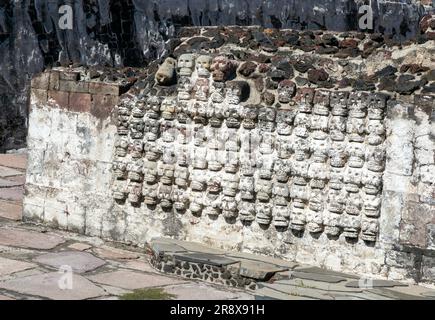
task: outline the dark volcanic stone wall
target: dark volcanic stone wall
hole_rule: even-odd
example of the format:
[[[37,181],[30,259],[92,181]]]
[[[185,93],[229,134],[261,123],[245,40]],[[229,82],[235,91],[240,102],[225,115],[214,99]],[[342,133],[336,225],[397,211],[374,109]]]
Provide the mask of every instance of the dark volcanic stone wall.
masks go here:
[[[309,1],[289,0],[152,0],[23,0],[19,1],[3,0],[0,4],[0,54],[2,58],[0,64],[0,150],[25,146],[26,125],[29,85],[30,76],[41,71],[47,66],[59,64],[109,65],[114,66],[127,65],[131,66],[144,65],[148,61],[166,54],[175,43],[166,41],[174,36],[178,27],[184,26],[237,25],[258,25],[275,28],[314,29],[324,29],[342,31],[357,30],[358,8],[364,1],[332,0]],[[390,35],[396,39],[405,39],[415,36],[418,32],[418,22],[424,13],[433,9],[428,0],[422,1],[406,0],[395,1],[371,1],[375,17],[375,31]],[[74,9],[74,30],[60,30],[58,26],[58,7],[65,4],[71,4]]]

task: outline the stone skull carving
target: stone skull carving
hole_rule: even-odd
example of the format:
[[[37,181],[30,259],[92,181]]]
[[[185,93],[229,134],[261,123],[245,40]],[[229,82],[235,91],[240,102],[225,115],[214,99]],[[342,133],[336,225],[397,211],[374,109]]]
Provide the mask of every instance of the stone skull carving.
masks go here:
[[[240,187],[239,185],[242,200],[254,200],[255,196],[255,186],[254,177],[250,177],[242,176],[240,180]]]
[[[125,201],[127,197],[128,193],[126,181],[120,180],[115,180],[112,186],[112,194],[114,199],[118,201]]]
[[[123,138],[118,138],[115,143],[115,155],[118,157],[126,157],[128,150],[128,146],[129,144],[127,139]]]
[[[259,129],[262,131],[269,132],[273,132],[275,128],[276,110],[275,108],[271,107],[261,107],[259,110],[258,121],[259,119]]]
[[[204,78],[198,78],[195,83],[193,90],[195,99],[199,101],[208,101],[209,93],[210,89],[209,84],[209,80]]]
[[[177,90],[178,94],[177,96],[178,100],[187,100],[191,99],[193,88],[193,86],[190,78],[188,77],[182,77],[179,81],[177,86]]]
[[[112,168],[115,178],[118,180],[123,180],[127,179],[127,163],[120,161],[116,161],[112,164]]]
[[[263,225],[270,225],[272,221],[273,216],[272,213],[272,206],[270,203],[266,202],[257,202],[256,209],[256,220],[258,224]]]
[[[142,184],[138,182],[130,181],[128,185],[128,200],[130,203],[135,205],[140,203],[141,202],[142,194]]]
[[[290,80],[282,80],[278,85],[278,90],[277,88],[278,96],[278,101],[285,104],[289,103],[294,95],[296,90],[296,86],[294,82]]]
[[[143,162],[142,160],[138,160],[134,162],[128,164],[127,168],[128,172],[128,179],[130,179],[132,181],[142,182],[143,180]]]
[[[368,219],[364,218],[363,220],[362,218],[361,229],[362,233],[361,238],[365,241],[371,242],[375,242],[379,231],[379,223],[377,219]]]
[[[385,138],[385,131],[386,133],[385,125],[379,120],[369,120],[367,126],[367,131],[368,135],[367,138],[367,142],[371,145],[375,146],[380,145],[384,142]]]
[[[343,234],[346,238],[350,239],[354,239],[358,238],[359,233],[361,229],[361,221],[359,217],[354,216],[345,214],[342,220]]]
[[[255,214],[256,216],[255,207],[255,203],[253,202],[241,201],[238,208],[239,212],[240,221],[249,223],[255,220]]]
[[[283,206],[277,206],[273,208],[273,225],[277,228],[287,228],[289,225],[290,215],[290,211],[289,207],[287,205]]]
[[[274,200],[274,204],[278,206],[286,206],[288,202],[289,194],[290,196],[289,189],[287,183],[278,182],[274,182],[272,192]]]
[[[212,59],[210,56],[204,55],[200,55],[196,60],[196,68],[198,76],[201,77],[207,78],[210,76],[210,72],[212,63]]]
[[[211,69],[212,71],[213,80],[217,82],[222,82],[226,81],[235,74],[236,68],[237,70],[237,65],[236,61],[228,59],[227,57],[221,56],[216,56],[212,61]]]
[[[243,128],[249,130],[255,129],[258,116],[258,109],[259,109],[257,105],[245,105],[243,111]]]
[[[227,103],[233,105],[237,105],[248,98],[250,90],[250,88],[247,82],[243,81],[231,81],[226,83],[226,99]]]
[[[157,162],[146,160],[143,165],[144,181],[149,184],[153,184],[157,182],[158,181],[158,177]]]
[[[295,113],[294,110],[287,108],[279,108],[277,112],[277,133],[280,135],[284,135],[286,136],[291,135],[292,131],[292,127],[293,121],[295,117]]]
[[[175,210],[182,212],[186,211],[189,207],[189,197],[187,192],[186,189],[185,189],[177,187],[173,188],[172,195],[172,200]]]
[[[299,88],[296,95],[295,100],[297,103],[297,107],[299,112],[302,113],[310,113],[312,112],[315,90],[312,88]]]
[[[230,196],[223,196],[222,201],[222,212],[225,219],[233,219],[237,217],[238,213],[238,204],[235,198]]]
[[[156,96],[152,96],[147,99],[147,102],[145,106],[145,112],[147,117],[153,119],[159,119],[160,115],[161,104],[162,102],[160,98]]]
[[[162,101],[160,109],[163,119],[168,120],[173,120],[175,119],[176,99],[172,97],[167,97]]]
[[[146,205],[153,206],[157,204],[158,202],[158,190],[157,185],[145,184],[144,184],[142,188],[142,190],[144,197],[144,202]]]
[[[182,54],[178,59],[178,72],[180,76],[185,77],[189,77],[192,75],[193,69],[195,65],[195,58],[193,54]]]
[[[344,117],[346,117],[348,113],[347,105],[347,101],[349,94],[348,92],[344,91],[334,91],[330,93],[330,103],[332,108],[331,112],[333,116]]]

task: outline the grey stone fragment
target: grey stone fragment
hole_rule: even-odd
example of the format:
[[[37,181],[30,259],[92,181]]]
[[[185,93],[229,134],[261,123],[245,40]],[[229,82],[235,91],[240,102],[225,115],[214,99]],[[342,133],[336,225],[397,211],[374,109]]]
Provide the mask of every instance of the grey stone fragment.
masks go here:
[[[163,248],[165,248],[163,244],[168,245],[168,248],[172,248],[172,252],[181,252],[188,251],[205,253],[214,254],[223,254],[227,253],[223,250],[209,247],[205,245],[195,242],[185,241],[173,239],[165,238],[153,238],[150,243],[151,246],[159,244]]]
[[[0,189],[3,188],[17,187],[22,185],[22,183],[15,181],[4,179],[0,178]]]
[[[422,296],[431,298],[435,299],[435,291],[427,291],[429,292],[425,292],[421,294]]]
[[[105,291],[80,275],[72,274],[72,287],[70,290],[67,285],[68,283],[64,284],[62,280],[64,275],[63,273],[53,272],[44,274],[31,276],[2,282],[0,282],[0,288],[20,293],[57,300],[78,300],[94,298],[106,295]]]
[[[369,282],[364,282],[364,285],[369,285],[373,287],[387,287],[404,286],[408,286],[407,284],[398,282],[396,281],[384,280],[380,280],[374,279]],[[345,284],[346,287],[352,287],[357,288],[355,287],[360,287],[361,285],[359,281],[350,281]]]
[[[306,272],[294,271],[290,273],[292,277],[293,278],[297,278],[311,280],[324,282],[331,283],[338,283],[346,280],[346,278],[334,276],[326,274],[312,273]]]
[[[367,292],[378,294],[385,297],[397,300],[421,300],[425,299],[424,297],[420,296],[412,295],[390,290],[385,288],[377,288],[379,289],[375,289],[367,290]]]
[[[19,229],[8,229],[2,228],[0,231],[0,245],[17,247],[33,249],[45,250],[49,250],[54,248],[65,241],[64,239],[58,236],[54,235],[44,234],[32,231]]]
[[[220,255],[204,253],[178,253],[173,255],[175,258],[180,260],[185,261],[197,263],[202,263],[217,266],[224,266],[234,264],[238,262],[237,260],[231,259]]]
[[[50,266],[55,268],[59,268],[62,266],[70,266],[75,273],[82,273],[97,269],[102,266],[106,263],[105,261],[92,255],[92,254],[86,252],[74,251],[63,251],[65,252],[50,253],[39,256],[32,260],[36,262]]]

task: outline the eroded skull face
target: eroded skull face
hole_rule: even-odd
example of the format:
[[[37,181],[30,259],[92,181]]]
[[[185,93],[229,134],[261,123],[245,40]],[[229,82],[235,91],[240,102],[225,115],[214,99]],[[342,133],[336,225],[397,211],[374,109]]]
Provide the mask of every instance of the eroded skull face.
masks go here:
[[[212,87],[212,91],[211,98],[212,102],[216,103],[220,103],[224,102],[225,96],[225,83],[219,82],[214,82]]]
[[[130,179],[132,181],[142,182],[143,180],[143,162],[142,160],[138,160],[136,161],[128,164],[130,165],[127,166],[128,174],[128,179]]]
[[[379,223],[377,219],[363,219],[361,225],[362,235],[361,237],[364,241],[375,242],[379,231]]]
[[[375,195],[370,195],[366,194],[364,197],[363,210],[364,215],[367,217],[377,218],[380,215],[381,199],[379,196]]]
[[[254,195],[255,189],[254,177],[242,177],[240,181],[240,185],[241,199],[246,200],[253,200],[255,197],[255,193]]]
[[[291,100],[295,92],[296,88],[296,86],[294,82],[290,80],[282,80],[278,85],[278,90],[277,88],[278,94],[278,101],[281,103],[289,103]]]
[[[385,130],[386,132],[385,125],[379,120],[369,120],[367,127],[367,130],[369,134],[367,138],[367,142],[371,145],[379,145],[383,143],[385,139]]]
[[[144,164],[143,169],[144,177],[144,181],[149,184],[153,184],[157,182],[158,178],[158,176],[157,163],[152,161],[145,161]]]
[[[276,179],[280,182],[287,182],[289,178],[291,171],[291,163],[289,160],[285,159],[277,159],[277,160],[274,167]]]
[[[223,193],[226,197],[227,196],[235,197],[237,193],[239,186],[240,179],[237,175],[229,173],[224,175],[223,180]]]
[[[145,114],[145,102],[143,101],[139,101],[136,103],[135,104],[131,113],[133,117],[138,118],[142,118]]]
[[[128,185],[128,199],[130,203],[135,204],[135,205],[140,203],[141,202],[142,194],[142,184],[138,182],[136,182],[130,181]]]
[[[243,111],[243,119],[244,117],[243,123],[243,127],[246,129],[250,130],[255,128],[258,115],[258,106],[256,105],[245,105]]]
[[[291,211],[290,210],[288,206],[277,206],[273,208],[273,225],[278,228],[287,228],[289,224],[290,216]]]
[[[313,113],[319,115],[328,116],[329,114],[330,94],[328,91],[322,90],[317,90],[314,97],[314,104]]]
[[[374,172],[381,172],[384,170],[385,166],[386,153],[384,148],[378,147],[368,153],[367,158],[367,169]]]
[[[348,111],[347,108],[347,100],[349,95],[348,92],[344,91],[333,91],[332,93],[331,91],[330,99],[332,110],[331,112],[333,116],[343,116],[343,117],[347,116]]]
[[[259,111],[258,120],[259,118],[259,126],[260,130],[267,132],[273,132],[275,128],[276,109],[272,107],[261,107]]]
[[[144,184],[142,188],[142,192],[144,196],[144,202],[146,205],[153,206],[157,204],[158,200],[158,190],[156,186],[157,185]]]
[[[379,93],[374,93],[376,94],[371,94],[369,99],[368,116],[369,120],[382,120],[384,117],[384,111],[386,107],[386,102],[388,98],[389,97],[385,94]]]
[[[264,202],[270,200],[272,192],[273,184],[272,186],[272,181],[268,180],[260,179],[256,182],[255,189],[255,190],[257,194],[257,199]]]
[[[328,194],[328,211],[334,213],[338,214],[342,214],[345,210],[346,202],[346,195],[344,192],[336,190],[330,190]]]
[[[226,84],[226,99],[229,104],[231,104],[235,105],[246,99],[249,95],[249,85],[244,81],[231,81]]]
[[[290,135],[292,131],[292,124],[295,117],[295,113],[293,110],[289,109],[280,108],[277,112],[277,133],[280,135]]]
[[[348,195],[347,193],[346,205],[345,210],[348,215],[353,215],[357,216],[360,214],[362,206],[362,200],[359,194],[357,193],[349,193]]]
[[[263,225],[268,225],[271,223],[272,219],[272,207],[269,203],[265,202],[258,202],[256,208],[256,219],[258,224]]]
[[[167,185],[161,184],[158,189],[158,197],[160,201],[160,205],[162,208],[167,210],[168,209],[172,208],[173,203],[172,202],[172,185]]]
[[[177,88],[178,96],[178,100],[189,100],[191,97],[193,86],[189,77],[183,77],[179,80]]]
[[[160,115],[159,115],[161,103],[161,99],[160,98],[156,96],[152,96],[147,99],[147,102],[145,108],[147,117],[151,118],[152,119],[158,119]]]
[[[185,189],[176,187],[178,188],[173,189],[172,195],[172,199],[174,206],[174,208],[178,211],[184,211],[188,209],[189,205],[189,197],[187,192]]]
[[[362,176],[362,169],[358,168],[355,168],[349,167],[347,168],[346,168],[344,176],[345,188],[349,193],[355,193],[359,192],[360,186],[361,188]]]
[[[171,97],[166,97],[162,102],[161,107],[160,109],[162,113],[162,117],[166,120],[173,120],[175,119],[175,115],[176,101],[175,99]]]
[[[344,215],[343,218],[342,222],[343,228],[343,234],[346,238],[351,239],[357,239],[361,228],[361,223],[360,218],[355,216],[349,215]]]
[[[255,203],[251,202],[244,201],[239,203],[239,207],[238,207],[240,219],[243,222],[247,222],[249,223],[255,220]]]
[[[140,118],[133,118],[130,123],[130,127],[129,125],[130,130],[130,134],[132,139],[142,139],[144,135],[144,120]]]
[[[126,181],[124,180],[115,180],[112,186],[112,194],[114,199],[118,201],[125,201],[127,197],[128,192],[127,187]]]
[[[222,199],[222,211],[224,218],[229,219],[233,219],[237,217],[238,213],[238,207],[237,202],[234,197],[228,196],[224,196]]]
[[[274,200],[274,204],[278,206],[286,206],[288,202],[289,192],[289,191],[287,183],[281,182],[274,182],[272,192]]]
[[[345,139],[346,125],[346,118],[342,116],[332,116],[329,120],[328,127],[329,125],[330,136],[333,141],[344,141]]]
[[[129,144],[127,139],[123,138],[118,138],[115,143],[115,152],[116,156],[120,157],[124,157],[127,155],[128,147]]]
[[[127,178],[127,164],[124,162],[119,161],[115,161],[112,165],[112,168],[115,178],[119,180],[123,180]]]
[[[352,118],[365,118],[367,112],[367,108],[368,94],[364,92],[351,92],[348,99],[349,117]]]
[[[196,69],[199,77],[209,77],[210,75],[211,66],[212,62],[212,58],[210,56],[204,55],[200,55],[196,60]]]
[[[192,74],[195,62],[195,59],[193,54],[183,54],[179,57],[178,62],[179,75],[181,76],[190,77]]]
[[[158,120],[152,119],[146,119],[144,123],[145,127],[145,138],[149,141],[155,141],[159,137],[160,131],[160,125]]]
[[[367,170],[364,170],[362,178],[363,188],[364,192],[367,194],[375,195],[380,193],[381,192],[382,184],[382,180],[383,174],[380,172],[375,172]]]
[[[315,90],[311,88],[300,88],[297,90],[297,94],[295,98],[299,112],[306,113],[311,113],[313,107],[312,107],[314,96]]]
[[[195,97],[198,101],[207,101],[208,99],[210,87],[209,89],[209,83],[208,79],[202,78],[198,78],[196,82],[194,87]]]
[[[291,226],[290,224],[291,229],[297,231],[301,231],[305,229],[306,220],[305,211],[304,209],[296,206],[294,202],[292,205]]]
[[[223,56],[217,56],[212,60],[211,71],[212,69],[213,80],[218,82],[222,82],[227,80],[234,74],[237,67],[237,63],[233,60],[231,60]]]

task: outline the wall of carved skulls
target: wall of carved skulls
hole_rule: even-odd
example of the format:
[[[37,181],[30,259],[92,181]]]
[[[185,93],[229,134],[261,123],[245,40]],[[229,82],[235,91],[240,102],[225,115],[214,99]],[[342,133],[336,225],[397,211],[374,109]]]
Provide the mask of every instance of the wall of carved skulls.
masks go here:
[[[154,237],[168,237],[201,242],[211,246],[278,257],[337,270],[393,279],[403,279],[433,283],[435,278],[435,148],[433,120],[435,100],[431,91],[434,86],[433,41],[418,45],[411,43],[402,48],[381,46],[366,54],[353,46],[366,47],[377,38],[355,34],[309,33],[327,44],[322,49],[307,53],[308,47],[301,44],[290,48],[280,42],[287,32],[260,31],[281,45],[257,40],[259,31],[248,29],[194,29],[187,29],[170,56],[139,71],[126,70],[105,76],[102,70],[95,79],[87,69],[60,71],[60,86],[52,83],[53,71],[49,71],[33,81],[29,127],[29,163],[24,204],[25,219],[108,239],[141,246]],[[229,40],[216,49],[196,45],[211,35],[216,38],[221,31],[223,35],[240,33],[241,44],[237,47]],[[121,78],[123,73],[130,84],[122,91],[107,78]],[[243,39],[257,39],[245,48]]]

